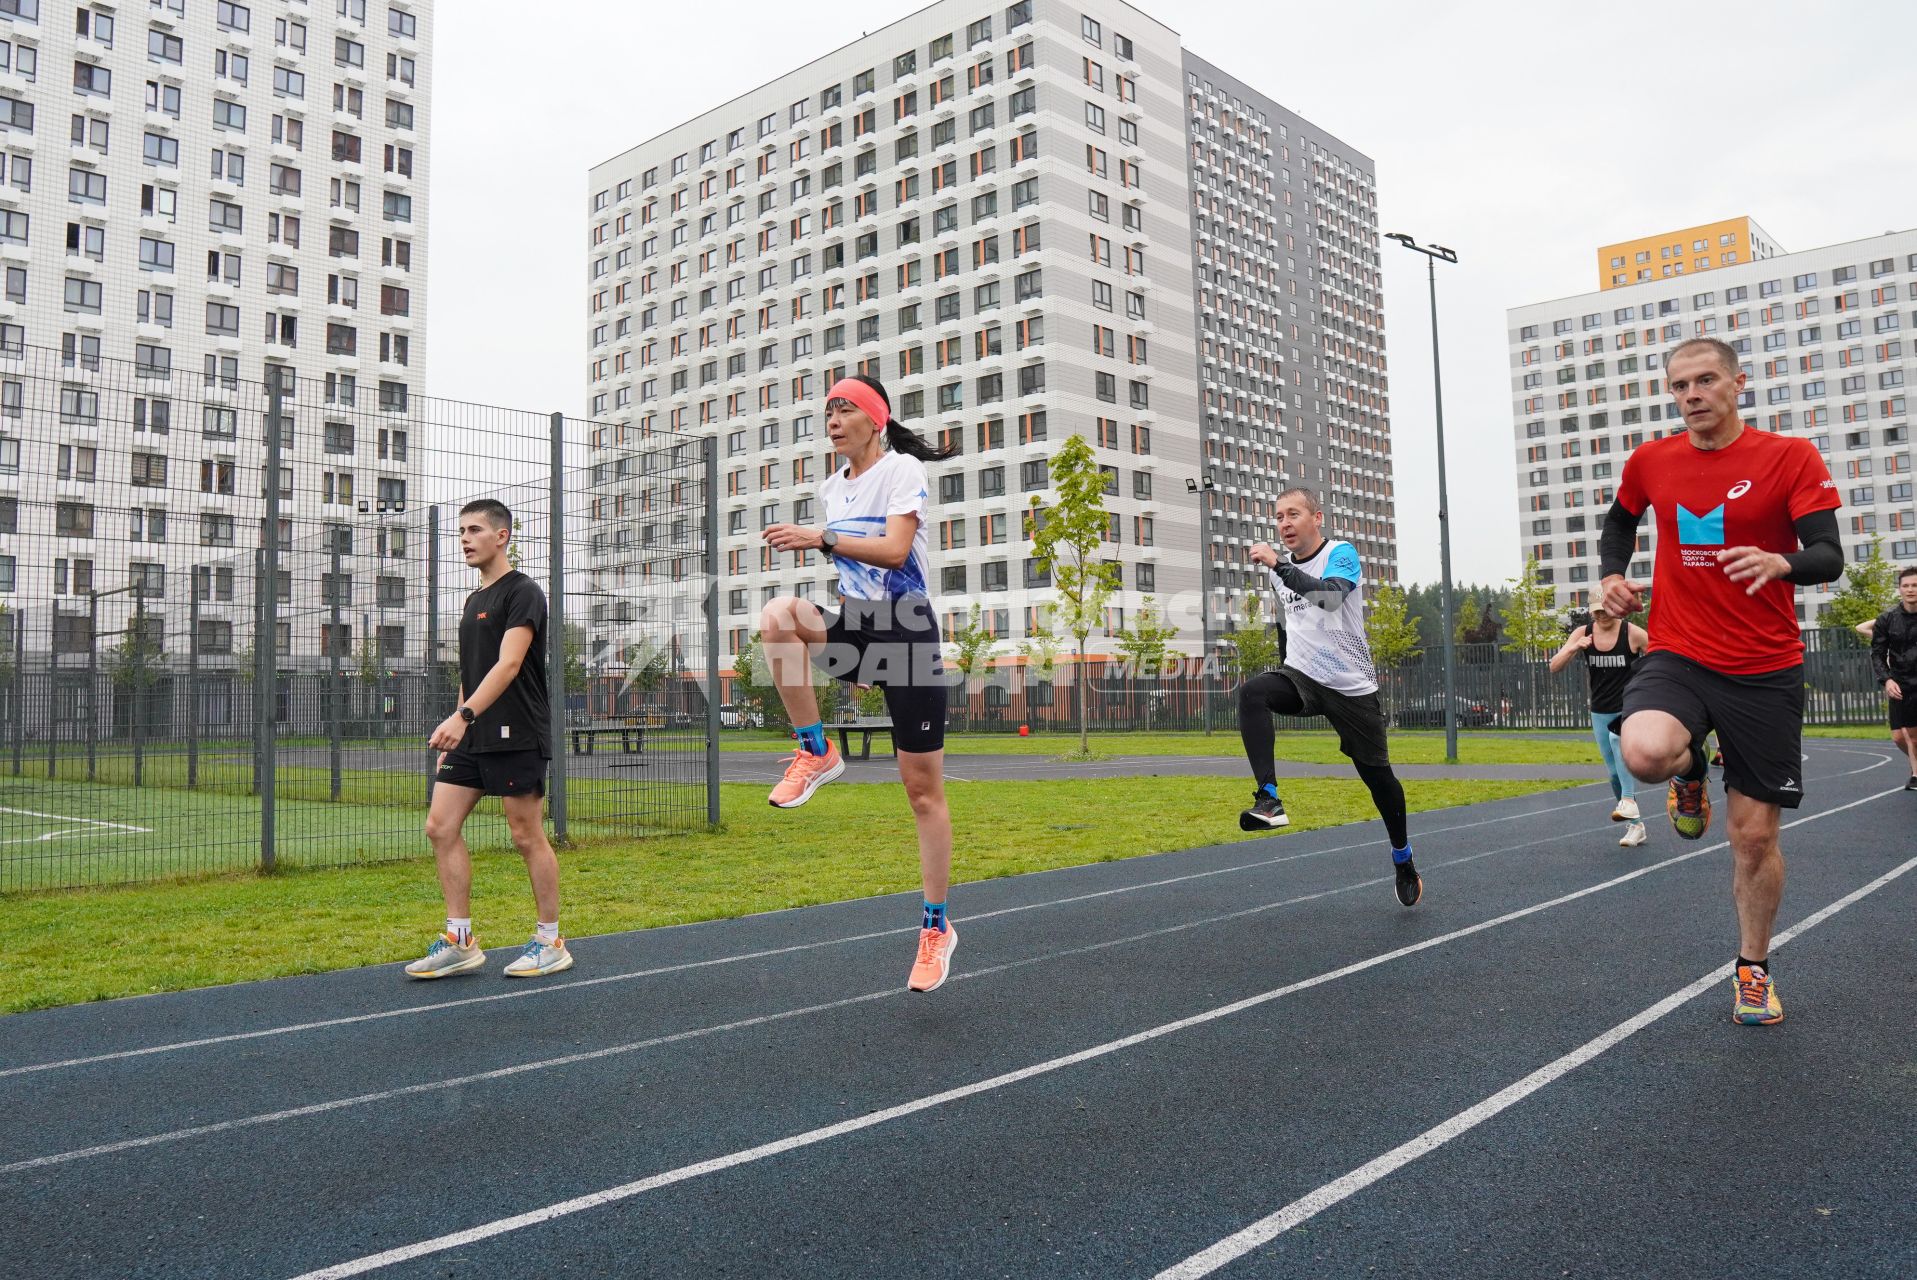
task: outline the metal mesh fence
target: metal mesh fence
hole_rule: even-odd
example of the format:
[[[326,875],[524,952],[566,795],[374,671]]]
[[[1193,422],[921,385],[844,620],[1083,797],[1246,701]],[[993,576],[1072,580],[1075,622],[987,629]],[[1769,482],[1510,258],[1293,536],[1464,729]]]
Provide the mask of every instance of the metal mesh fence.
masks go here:
[[[1019,666],[1000,666],[952,690],[947,723],[957,732],[1076,732],[1083,699],[1085,719],[1092,731],[1232,731],[1236,728],[1238,679],[1220,671],[1201,672],[1196,657],[1173,661],[1166,672],[1136,673],[1119,662],[1091,658],[1081,679],[1069,662],[1044,679]],[[1581,663],[1552,675],[1544,659],[1528,659],[1492,644],[1468,644],[1455,647],[1455,702],[1460,728],[1535,730],[1589,729],[1588,685]],[[1805,723],[1824,726],[1871,726],[1884,722],[1885,696],[1871,674],[1867,645],[1848,631],[1826,630],[1805,632]],[[1391,725],[1403,729],[1443,729],[1446,703],[1441,658],[1434,652],[1381,674],[1382,699]],[[1322,721],[1278,719],[1282,727],[1322,727]]]
[[[707,730],[715,654],[707,625],[710,459],[699,440],[656,435],[594,467],[583,464],[590,423],[355,386],[347,375],[247,383],[210,364],[203,376],[32,349],[0,363],[0,719],[0,891],[155,879],[263,866],[313,866],[417,855],[434,759],[425,738],[456,704],[459,612],[477,577],[459,552],[457,509],[475,497],[497,497],[514,511],[513,561],[549,594],[549,684],[555,705],[548,817],[558,839],[684,830],[716,820],[716,752]],[[607,516],[632,504],[675,533],[660,545],[601,553]],[[475,848],[510,846],[496,802],[487,802],[467,828]]]

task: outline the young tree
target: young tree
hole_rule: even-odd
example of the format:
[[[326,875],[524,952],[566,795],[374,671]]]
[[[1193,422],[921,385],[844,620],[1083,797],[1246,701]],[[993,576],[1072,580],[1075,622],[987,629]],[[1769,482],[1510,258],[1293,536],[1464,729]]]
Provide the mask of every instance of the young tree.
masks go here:
[[[1178,635],[1177,627],[1160,623],[1153,595],[1143,596],[1131,626],[1119,629],[1116,637],[1118,650],[1130,666],[1134,677],[1142,675],[1156,678],[1164,672],[1169,641]]]
[[[1027,638],[1018,643],[1017,650],[1025,659],[1027,674],[1050,681],[1055,673],[1062,642],[1053,625],[1053,612],[1048,606],[1037,609],[1034,625]]]
[[[755,633],[735,659],[733,697],[734,704],[752,713],[764,728],[789,731],[793,728],[762,652],[760,637]],[[830,723],[836,718],[842,701],[844,684],[813,667],[813,683],[822,722]]]
[[[1130,626],[1122,628],[1116,634],[1116,646],[1128,669],[1128,684],[1143,676],[1154,681],[1165,672],[1169,643],[1178,633],[1177,627],[1160,623],[1153,596],[1148,595],[1143,598]],[[1162,696],[1154,690],[1147,693],[1145,724],[1148,731],[1151,727],[1153,701]]]
[[[1233,629],[1224,636],[1226,647],[1225,662],[1227,674],[1235,681],[1240,682],[1279,666],[1284,658],[1279,631],[1265,620],[1261,598],[1255,593],[1248,593],[1244,599],[1241,617],[1235,621]]]
[[[589,674],[585,661],[586,634],[583,626],[575,623],[565,623],[563,629],[563,666],[565,693],[572,696],[583,695],[588,690]]]
[[[1509,638],[1502,647],[1505,651],[1517,653],[1523,660],[1523,685],[1526,709],[1536,708],[1537,664],[1563,641],[1563,618],[1555,603],[1555,593],[1551,585],[1539,581],[1536,557],[1527,557],[1521,575],[1513,580],[1504,617],[1505,630]]]
[[[965,678],[960,697],[963,712],[969,720],[971,698],[980,676],[988,669],[997,648],[997,640],[991,629],[982,622],[982,608],[975,601],[971,606],[966,624],[954,630],[952,636],[950,662]]]
[[[1372,597],[1370,613],[1366,620],[1367,640],[1375,666],[1380,670],[1388,670],[1421,655],[1424,650],[1420,628],[1420,617],[1409,612],[1406,593],[1396,585],[1381,585]]]
[[[991,660],[996,654],[998,642],[992,630],[982,622],[982,607],[975,601],[971,606],[966,624],[956,629],[951,636],[952,653],[949,661],[966,679],[969,690],[974,681],[989,668]]]
[[[1072,434],[1053,456],[1049,468],[1059,500],[1049,508],[1034,494],[1025,530],[1034,543],[1034,558],[1051,575],[1057,598],[1054,608],[1057,622],[1074,641],[1081,753],[1089,754],[1088,709],[1084,676],[1086,640],[1103,621],[1105,605],[1116,586],[1116,565],[1099,556],[1109,522],[1103,502],[1105,483],[1092,450],[1081,435]]]
[[[1546,656],[1561,643],[1564,634],[1562,614],[1555,604],[1555,593],[1551,585],[1539,581],[1537,560],[1528,556],[1520,576],[1513,580],[1504,615],[1504,630],[1508,638],[1501,648],[1531,658]]]
[[[1843,638],[1838,642],[1855,648],[1866,643],[1852,629],[1857,625],[1874,619],[1896,602],[1896,578],[1899,567],[1883,558],[1881,536],[1872,539],[1869,556],[1863,561],[1853,561],[1846,570],[1843,586],[1835,592],[1819,616],[1820,629],[1837,631]]]
[[[1482,625],[1482,611],[1475,595],[1454,590],[1454,638],[1458,644],[1471,643],[1473,636]]]

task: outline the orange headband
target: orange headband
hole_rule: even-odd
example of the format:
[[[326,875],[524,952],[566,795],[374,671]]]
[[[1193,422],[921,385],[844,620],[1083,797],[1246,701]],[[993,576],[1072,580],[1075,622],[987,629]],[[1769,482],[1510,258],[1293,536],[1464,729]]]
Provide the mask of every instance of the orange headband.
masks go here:
[[[826,400],[841,399],[848,401],[863,411],[873,421],[876,430],[883,431],[889,422],[890,414],[883,398],[871,386],[855,378],[843,378],[834,384],[827,393]]]

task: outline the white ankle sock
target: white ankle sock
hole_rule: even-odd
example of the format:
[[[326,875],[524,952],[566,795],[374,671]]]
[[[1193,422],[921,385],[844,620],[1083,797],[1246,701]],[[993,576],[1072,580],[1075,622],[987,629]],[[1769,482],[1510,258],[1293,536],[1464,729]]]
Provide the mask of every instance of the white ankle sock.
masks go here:
[[[559,940],[558,922],[549,923],[539,922],[536,927],[536,937],[542,943],[549,945],[555,944]]]
[[[470,945],[472,934],[472,918],[449,918],[446,923],[446,931],[455,938],[459,945],[463,946]]]

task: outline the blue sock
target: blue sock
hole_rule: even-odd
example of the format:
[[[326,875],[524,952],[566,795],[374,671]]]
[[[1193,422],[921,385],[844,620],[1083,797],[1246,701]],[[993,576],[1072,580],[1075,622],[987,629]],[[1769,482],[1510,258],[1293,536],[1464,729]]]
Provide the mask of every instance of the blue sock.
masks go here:
[[[1394,864],[1401,865],[1412,860],[1412,849],[1408,845],[1403,849],[1393,848],[1392,853]]]
[[[822,721],[796,728],[798,738],[804,750],[813,755],[825,755],[828,749],[827,741]]]
[[[922,928],[929,929],[936,929],[942,932],[946,930],[946,904],[942,902],[938,903],[924,902],[923,907]]]
[[[1267,783],[1262,785],[1261,791],[1275,800],[1280,798],[1274,783]]]

